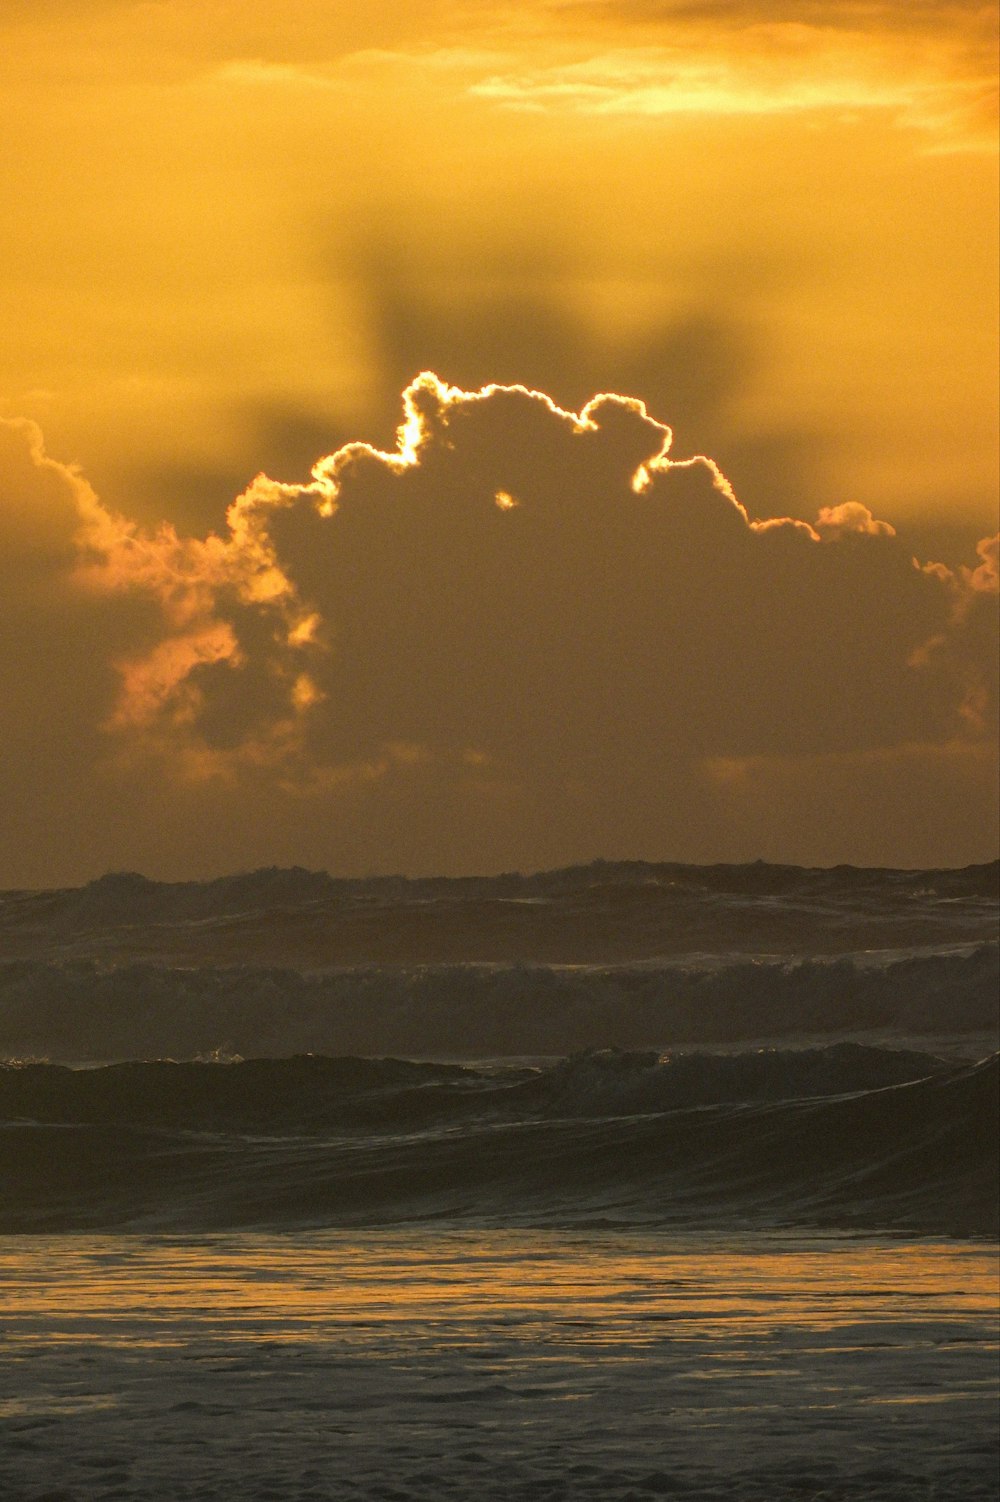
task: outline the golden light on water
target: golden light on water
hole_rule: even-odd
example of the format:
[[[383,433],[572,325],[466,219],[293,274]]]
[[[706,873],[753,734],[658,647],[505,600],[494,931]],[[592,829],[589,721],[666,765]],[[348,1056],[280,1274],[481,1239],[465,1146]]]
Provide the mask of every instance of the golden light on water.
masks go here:
[[[189,1488],[293,1495],[302,1488],[426,1497],[564,1487],[595,1497],[679,1487],[753,1495],[765,1480],[777,1497],[892,1481],[902,1496],[927,1481],[941,1496],[980,1486],[990,1464],[983,1447],[996,1418],[995,1252],[982,1246],[731,1235],[687,1242],[624,1232],[448,1231],[297,1233],[281,1236],[4,1238],[0,1266],[7,1310],[0,1364],[8,1381],[0,1415],[13,1444],[0,1458],[0,1480],[87,1488],[96,1479],[161,1497]]]
[[[395,1323],[418,1324],[447,1344],[451,1328],[497,1321],[520,1325],[529,1339],[533,1320],[585,1322],[576,1338],[568,1325],[562,1337],[585,1348],[619,1345],[625,1331],[637,1352],[669,1322],[671,1341],[700,1340],[714,1333],[766,1342],[776,1329],[801,1329],[814,1342],[827,1332],[878,1327],[905,1318],[911,1340],[944,1316],[973,1323],[989,1319],[996,1304],[996,1248],[947,1243],[867,1242],[863,1239],[728,1235],[719,1245],[624,1232],[616,1236],[505,1230],[424,1234],[383,1230],[360,1238],[351,1232],[296,1233],[291,1236],[134,1237],[6,1237],[0,1250],[9,1342],[33,1338],[40,1320],[50,1341],[105,1340],[149,1346],[223,1334],[227,1340],[347,1339],[359,1320],[368,1331]]]

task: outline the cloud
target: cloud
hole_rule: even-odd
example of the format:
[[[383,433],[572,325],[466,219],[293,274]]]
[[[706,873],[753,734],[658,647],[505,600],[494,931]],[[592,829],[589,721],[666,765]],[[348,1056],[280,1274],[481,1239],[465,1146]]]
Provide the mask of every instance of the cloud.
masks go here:
[[[488,232],[467,224],[458,246],[454,234],[429,238],[412,222],[406,235],[387,216],[378,216],[348,246],[330,247],[330,276],[335,285],[347,274],[367,337],[372,369],[365,427],[389,443],[399,418],[399,394],[417,369],[446,370],[452,383],[471,390],[490,382],[525,385],[551,393],[563,407],[581,408],[595,391],[641,391],[650,411],[668,414],[684,452],[711,452],[735,483],[745,505],[810,518],[821,501],[839,498],[828,460],[834,447],[815,423],[788,419],[787,407],[759,402],[773,368],[775,328],[764,310],[779,294],[790,295],[803,274],[791,251],[766,256],[750,246],[724,257],[657,242],[656,267],[640,257],[626,268],[627,249],[620,241],[606,257],[589,234],[561,244],[557,232],[538,223]],[[300,461],[304,450],[276,449],[273,429],[259,425],[252,436],[258,451]],[[643,287],[641,296],[623,296],[622,275]],[[974,524],[955,555],[962,559],[979,533]],[[327,432],[343,432],[343,424],[326,417]],[[271,473],[302,472],[289,462]],[[758,411],[746,411],[751,391]],[[844,463],[842,441],[835,452]]]
[[[226,828],[231,864],[289,856],[337,866],[368,836],[367,866],[460,869],[543,864],[606,853],[718,858],[766,853],[791,859],[891,859],[893,850],[968,859],[990,841],[989,775],[996,718],[996,543],[983,543],[974,566],[917,565],[898,531],[855,502],[822,509],[813,526],[792,518],[750,516],[710,458],[673,458],[671,430],[634,397],[598,394],[576,413],[519,384],[463,391],[426,372],[406,388],[397,446],[389,452],[355,441],[320,459],[302,485],[258,477],[230,507],[222,533],[186,538],[169,525],[150,531],[104,508],[78,473],[47,458],[31,424],[0,424],[5,569],[12,589],[34,559],[24,596],[31,650],[21,666],[20,722],[32,726],[56,708],[72,744],[70,790],[127,788],[137,830],[161,813],[173,868],[204,869],[205,808]],[[959,846],[924,802],[938,780],[944,808],[968,801]],[[9,767],[9,784],[40,783],[36,768]],[[876,790],[897,826],[878,825]],[[829,815],[829,789],[836,788],[842,816]],[[82,648],[65,644],[67,620]]]
[[[949,138],[949,146],[995,146],[997,21],[995,10],[977,3],[873,4],[860,0],[772,5],[743,0],[720,4],[690,4],[675,0],[571,0],[555,10],[566,37],[591,38],[599,50],[495,72],[472,85],[474,93],[508,107],[534,111],[566,110],[600,115],[650,117],[699,114],[763,116],[793,112],[886,110],[901,123]]]
[[[144,598],[90,598],[75,585],[81,531],[101,515],[96,497],[76,470],[46,457],[39,428],[27,421],[0,421],[0,595],[3,605],[0,639],[0,693],[4,708],[4,733],[0,741],[0,847],[3,851],[3,872],[8,882],[42,880],[46,871],[57,872],[67,853],[90,842],[100,851],[99,824],[113,831],[117,821],[106,802],[112,790],[103,786],[99,767],[109,748],[103,725],[112,712],[121,687],[113,663],[113,645],[118,639],[150,643],[159,631],[157,612]]]
[[[895,528],[887,522],[876,520],[868,508],[857,502],[848,502],[832,507],[821,507],[817,516],[816,527],[821,536],[838,537],[849,534],[892,537],[896,535]]]
[[[519,385],[462,392],[425,373],[407,389],[398,449],[390,453],[352,442],[316,464],[310,484],[296,488],[259,478],[231,509],[229,540],[169,545],[172,618],[181,631],[225,619],[233,636],[222,657],[237,672],[263,650],[249,648],[237,614],[249,601],[271,611],[271,673],[293,679],[305,653],[320,695],[309,704],[311,744],[327,759],[371,755],[389,741],[416,742],[439,751],[474,748],[509,757],[521,739],[526,679],[538,696],[530,742],[557,740],[561,767],[587,762],[603,736],[707,755],[750,751],[864,749],[953,731],[948,687],[906,663],[955,617],[956,602],[987,583],[985,572],[919,571],[891,527],[855,502],[821,510],[815,528],[787,519],[750,519],[710,460],[668,458],[672,434],[637,401],[612,394],[594,398],[576,414]],[[290,641],[294,614],[318,622],[307,640]],[[134,567],[113,554],[107,568],[125,580]]]
[[[32,578],[49,578],[70,566],[75,558],[75,536],[86,500],[86,485],[72,469],[47,460],[41,433],[36,424],[24,419],[0,420],[0,474],[4,483],[0,499],[0,547],[6,561],[16,566],[9,569],[8,588],[21,591]]]

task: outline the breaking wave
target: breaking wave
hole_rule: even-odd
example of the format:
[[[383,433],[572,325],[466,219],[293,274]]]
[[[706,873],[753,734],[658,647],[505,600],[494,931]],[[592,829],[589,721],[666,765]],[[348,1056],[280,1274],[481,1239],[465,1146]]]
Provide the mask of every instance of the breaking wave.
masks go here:
[[[545,1067],[473,1067],[394,1060],[310,1057],[225,1064],[146,1062],[81,1072],[40,1064],[0,1068],[0,1230],[160,1229],[396,1224],[426,1219],[523,1224],[831,1224],[970,1234],[996,1232],[998,1059],[953,1069],[931,1055],[845,1044],[822,1049],[660,1059],[656,1055],[602,1050]]]
[[[311,974],[283,967],[174,967],[135,961],[110,967],[94,959],[58,962],[23,960],[0,964],[0,1057],[30,1056],[77,1062],[149,1057],[192,1058],[217,1051],[245,1056],[314,1052],[468,1058],[559,1054],[612,1044],[627,1048],[653,1048],[882,1031],[909,1037],[995,1031],[1000,955],[994,942],[965,949],[890,957],[875,963],[869,954],[805,959],[695,957],[682,962],[598,966],[508,965],[357,966]]]

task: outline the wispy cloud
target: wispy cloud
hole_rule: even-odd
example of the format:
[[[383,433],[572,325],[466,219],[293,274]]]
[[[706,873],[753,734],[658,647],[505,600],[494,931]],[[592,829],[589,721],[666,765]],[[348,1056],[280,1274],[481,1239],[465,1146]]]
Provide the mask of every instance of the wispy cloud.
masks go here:
[[[563,56],[536,54],[473,84],[475,94],[512,108],[629,116],[714,115],[725,116],[887,110],[901,123],[946,137],[950,146],[995,146],[997,17],[994,7],[971,4],[884,5],[825,3],[766,6],[742,0],[716,5],[645,2],[608,5],[584,1],[550,7]]]

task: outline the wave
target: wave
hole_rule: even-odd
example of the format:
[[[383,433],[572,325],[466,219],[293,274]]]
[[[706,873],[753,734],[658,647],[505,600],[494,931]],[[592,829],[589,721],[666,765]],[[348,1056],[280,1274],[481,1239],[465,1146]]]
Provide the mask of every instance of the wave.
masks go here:
[[[214,1131],[307,1133],[328,1130],[393,1131],[434,1121],[470,1123],[482,1119],[524,1120],[531,1117],[593,1119],[744,1101],[773,1100],[851,1092],[901,1083],[947,1070],[948,1064],[927,1053],[842,1043],[827,1048],[794,1050],[761,1049],[736,1055],[684,1054],[662,1059],[654,1052],[594,1049],[542,1067],[471,1066],[395,1059],[308,1056],[216,1062],[136,1061],[83,1071],[44,1063],[0,1066],[0,1121],[21,1118],[54,1123],[108,1123]]]
[[[323,872],[275,868],[203,882],[161,883],[135,873],[112,873],[77,889],[0,893],[0,936],[7,956],[22,959],[93,958],[105,962],[142,958],[162,963],[286,965],[301,968],[369,963],[436,964],[463,962],[562,964],[608,964],[694,952],[842,953],[852,950],[979,942],[996,936],[1000,863],[950,870],[903,871],[854,868],[813,869],[765,864],[700,866],[600,861],[559,871],[486,877],[337,879]]]
[[[0,1222],[3,1231],[111,1228],[144,1230],[397,1224],[432,1218],[508,1224],[816,1224],[982,1234],[997,1233],[998,1059],[954,1070],[926,1055],[841,1046],[830,1049],[666,1060],[641,1054],[593,1053],[543,1069],[475,1069],[393,1060],[329,1059],[258,1060],[229,1065],[146,1063],[82,1072],[41,1065],[0,1069]]]
[[[248,1056],[307,1053],[477,1058],[489,1056],[558,1055],[613,1043],[628,1048],[723,1045],[749,1040],[887,1032],[902,1037],[996,1033],[1000,951],[994,942],[950,950],[884,958],[877,964],[869,954],[820,959],[690,957],[683,961],[597,966],[492,965],[360,966],[308,974],[288,967],[178,967],[141,962],[110,965],[92,958],[73,961],[14,960],[0,965],[0,1054],[85,1062],[142,1057],[191,1058],[217,1050]]]

